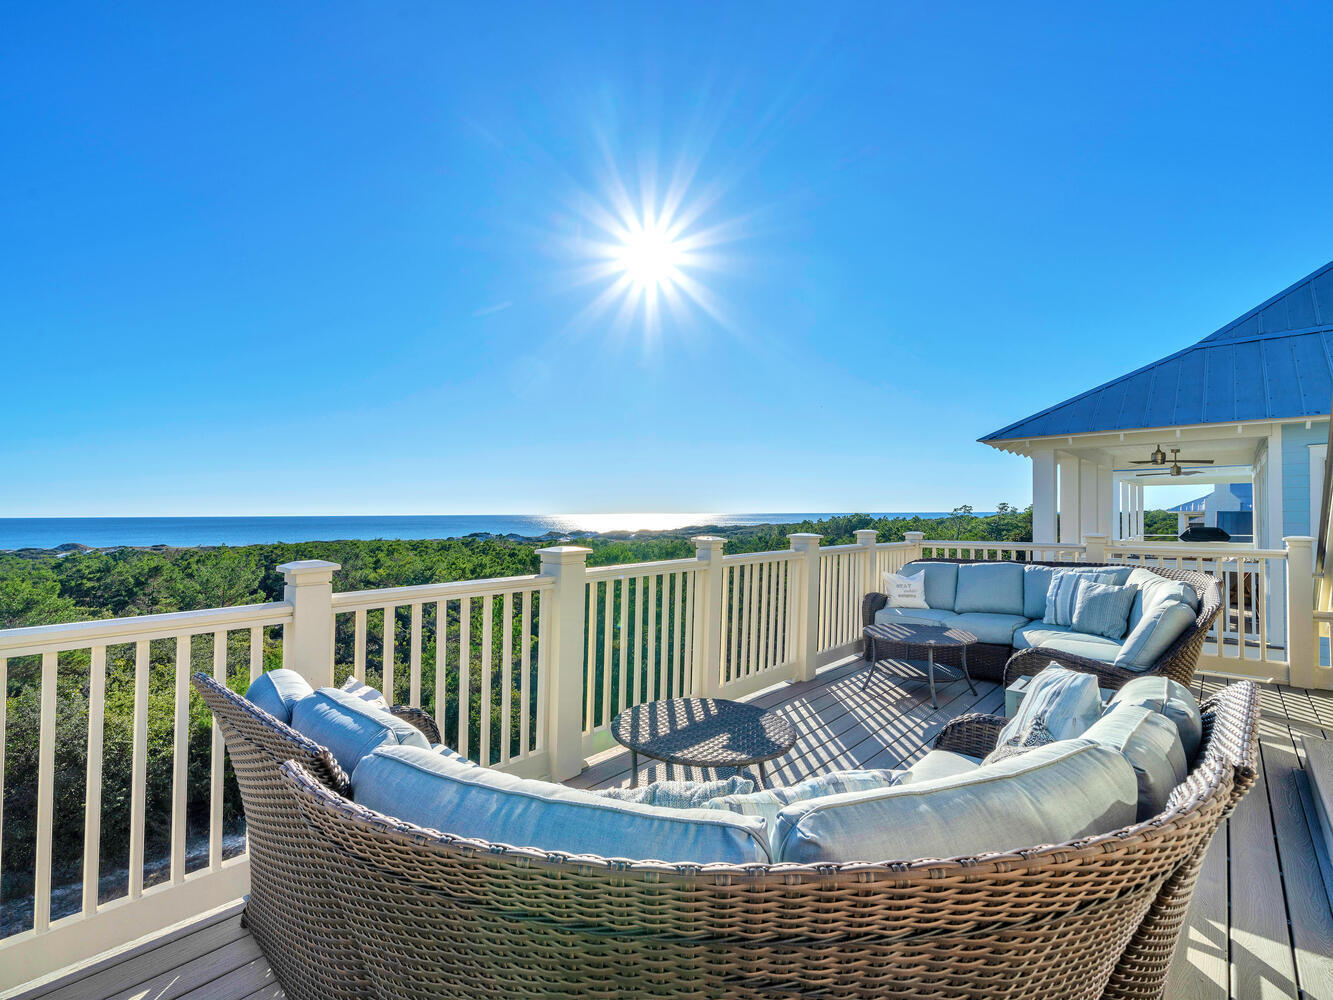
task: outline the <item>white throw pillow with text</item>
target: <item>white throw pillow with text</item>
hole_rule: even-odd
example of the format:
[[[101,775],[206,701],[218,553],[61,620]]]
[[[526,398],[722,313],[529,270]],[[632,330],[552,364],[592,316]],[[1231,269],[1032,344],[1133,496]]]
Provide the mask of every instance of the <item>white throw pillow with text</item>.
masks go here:
[[[925,609],[929,607],[925,599],[925,587],[924,576],[909,577],[887,572],[883,574],[884,593],[889,597],[889,607]]]

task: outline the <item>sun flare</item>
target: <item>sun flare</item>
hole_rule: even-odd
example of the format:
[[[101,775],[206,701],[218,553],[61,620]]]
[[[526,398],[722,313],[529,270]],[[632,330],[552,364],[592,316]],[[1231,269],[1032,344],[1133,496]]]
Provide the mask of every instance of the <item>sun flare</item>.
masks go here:
[[[679,276],[678,265],[683,262],[684,252],[672,239],[669,233],[654,226],[641,226],[627,232],[619,257],[619,262],[625,273],[641,288],[657,288],[668,283],[673,283]]]

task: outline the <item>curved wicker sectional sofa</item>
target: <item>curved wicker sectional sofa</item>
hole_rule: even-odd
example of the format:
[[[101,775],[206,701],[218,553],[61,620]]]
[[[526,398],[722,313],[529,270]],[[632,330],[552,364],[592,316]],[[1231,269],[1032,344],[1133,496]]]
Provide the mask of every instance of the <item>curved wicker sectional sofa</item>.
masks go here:
[[[971,647],[968,654],[968,666],[972,677],[1010,684],[1019,676],[1037,673],[1053,661],[1098,675],[1104,688],[1116,689],[1135,677],[1160,674],[1187,686],[1194,673],[1203,642],[1221,608],[1221,592],[1217,579],[1203,572],[1152,566],[1135,567],[1187,585],[1194,590],[1199,602],[1195,621],[1145,670],[1128,670],[1111,663],[1041,646],[1029,649],[1016,649],[1011,645],[983,642]],[[866,594],[862,604],[862,624],[872,625],[876,614],[887,605],[888,597],[881,593]],[[1011,563],[1020,566],[1040,566],[1058,569],[1125,568],[1123,564],[1035,562]],[[998,561],[934,558],[906,564],[934,563],[995,565]],[[935,654],[942,662],[951,663],[957,660],[957,652],[945,648]]]
[[[1204,741],[1187,779],[1172,791],[1166,810],[1144,822],[1076,842],[971,858],[872,860],[857,864],[683,865],[583,856],[462,839],[367,810],[346,798],[346,777],[325,750],[201,673],[193,681],[215,713],[235,763],[249,821],[252,887],[247,922],[289,995],[297,998],[588,997],[764,997],[802,995],[869,997],[1118,998],[1159,996],[1208,840],[1255,779],[1257,690],[1251,682],[1233,685],[1203,705]],[[976,756],[990,751],[1004,719],[967,715],[947,725],[935,746]]]

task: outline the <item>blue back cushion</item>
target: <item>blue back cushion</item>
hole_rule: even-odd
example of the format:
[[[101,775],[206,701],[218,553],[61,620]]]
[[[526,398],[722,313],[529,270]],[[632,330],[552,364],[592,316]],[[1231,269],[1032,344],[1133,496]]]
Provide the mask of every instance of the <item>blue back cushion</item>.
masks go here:
[[[291,723],[294,728],[329,750],[347,774],[351,774],[364,756],[383,744],[412,746],[428,750],[430,745],[419,729],[350,693],[329,686],[320,689],[299,702],[293,710]]]
[[[262,674],[251,683],[245,695],[250,702],[284,723],[291,723],[294,705],[311,694],[313,690],[310,684],[297,672],[289,669],[275,669]]]
[[[899,575],[912,577],[924,575],[926,603],[932,609],[954,610],[954,606],[958,575],[958,565],[953,563],[919,561],[905,565]]]
[[[363,759],[352,775],[352,794],[356,803],[396,818],[457,836],[549,851],[683,863],[729,862],[735,864],[762,863],[770,860],[764,819],[717,810],[662,807],[612,799],[549,782],[527,779],[491,769],[468,766],[438,752],[403,746],[382,746]]]
[[[958,568],[954,610],[958,613],[982,613],[1022,615],[1025,607],[1024,580],[1024,568],[1015,562],[962,564]]]
[[[1150,668],[1184,632],[1196,623],[1196,612],[1182,601],[1167,601],[1158,603],[1131,628],[1115,661],[1115,665],[1133,670],[1142,670]]]
[[[1125,704],[1144,706],[1162,714],[1177,726],[1187,762],[1192,761],[1202,742],[1202,720],[1197,701],[1187,688],[1175,681],[1159,675],[1134,678],[1119,689],[1108,704],[1108,710],[1114,706]]]

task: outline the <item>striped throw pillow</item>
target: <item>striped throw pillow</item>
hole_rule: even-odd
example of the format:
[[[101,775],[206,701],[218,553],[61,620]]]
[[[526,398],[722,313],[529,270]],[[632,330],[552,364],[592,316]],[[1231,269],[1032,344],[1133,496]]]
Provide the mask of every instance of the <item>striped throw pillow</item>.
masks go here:
[[[1116,572],[1112,571],[1102,573],[1085,570],[1063,570],[1055,573],[1050,582],[1043,621],[1047,624],[1072,627],[1079,583],[1087,578],[1099,584],[1114,584],[1116,580]]]
[[[387,711],[390,707],[386,699],[380,691],[369,686],[358,680],[354,676],[349,676],[340,687],[341,690],[369,704],[383,709]]]
[[[886,788],[899,783],[903,772],[895,770],[852,770],[828,773],[810,778],[791,786],[758,790],[750,794],[729,795],[713,798],[705,804],[705,808],[727,810],[745,815],[759,816],[766,819],[770,830],[776,826],[778,814],[790,804],[840,793]]]

